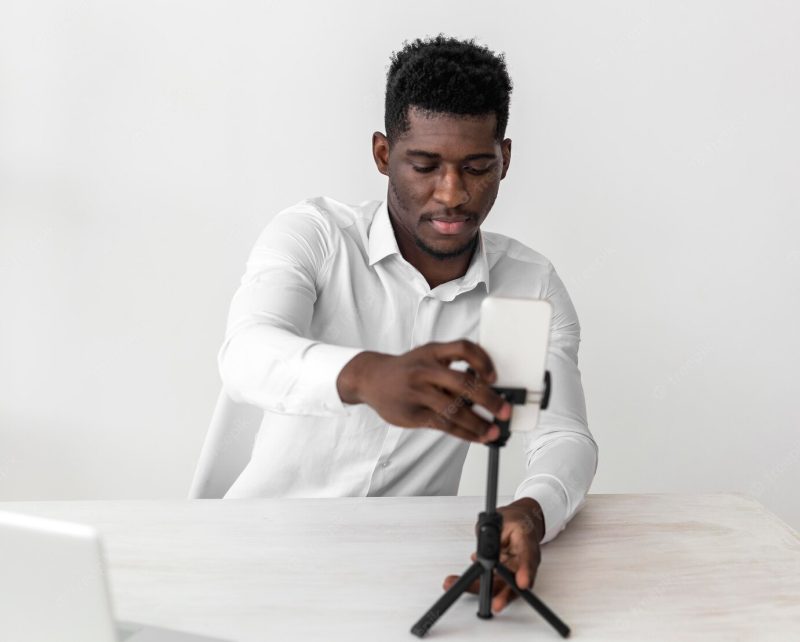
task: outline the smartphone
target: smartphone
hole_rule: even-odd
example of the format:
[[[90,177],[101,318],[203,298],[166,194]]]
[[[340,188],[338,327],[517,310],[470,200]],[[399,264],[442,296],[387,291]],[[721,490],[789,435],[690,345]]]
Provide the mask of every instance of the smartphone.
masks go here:
[[[545,389],[545,375],[552,311],[552,305],[546,300],[488,296],[482,300],[478,344],[489,354],[498,377],[493,387],[516,387],[543,394]],[[512,411],[510,428],[511,432],[522,432],[534,430],[538,422],[540,407],[539,403],[529,403],[522,405],[512,404]],[[476,404],[471,408],[488,421],[493,417],[486,409]]]

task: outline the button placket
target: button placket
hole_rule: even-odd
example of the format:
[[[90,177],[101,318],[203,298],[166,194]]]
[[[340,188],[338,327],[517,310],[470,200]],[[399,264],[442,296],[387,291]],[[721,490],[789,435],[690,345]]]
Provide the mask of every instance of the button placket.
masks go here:
[[[419,301],[412,334],[412,345],[410,349],[417,347],[422,344],[422,341],[426,342],[430,334],[430,327],[429,317],[433,302],[432,298],[425,294]],[[381,468],[386,468],[391,462],[390,458],[400,438],[408,428],[388,425],[388,433],[385,440],[378,460]]]

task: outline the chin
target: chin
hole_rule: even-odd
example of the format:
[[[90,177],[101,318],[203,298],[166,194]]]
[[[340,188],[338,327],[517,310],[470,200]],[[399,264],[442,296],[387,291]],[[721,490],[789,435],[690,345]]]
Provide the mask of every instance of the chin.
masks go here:
[[[426,253],[438,259],[445,260],[451,258],[455,258],[469,252],[474,246],[476,235],[467,240],[459,238],[454,238],[450,240],[444,239],[428,240],[415,236],[416,245]]]

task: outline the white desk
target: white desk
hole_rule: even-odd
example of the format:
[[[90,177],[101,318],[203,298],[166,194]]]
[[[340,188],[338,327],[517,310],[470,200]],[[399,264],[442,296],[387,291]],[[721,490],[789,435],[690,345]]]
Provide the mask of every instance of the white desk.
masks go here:
[[[104,538],[116,611],[119,618],[210,634],[244,642],[271,640],[415,640],[409,629],[441,593],[444,575],[464,572],[475,543],[473,525],[484,500],[479,497],[416,497],[266,500],[1,502],[0,509],[88,523],[98,527]],[[534,592],[570,626],[575,640],[800,640],[800,540],[796,532],[753,499],[733,494],[697,495],[590,495],[586,506],[556,539],[544,546]],[[557,633],[532,609],[518,599],[489,622],[476,618],[477,596],[464,594],[427,633],[430,640],[561,640]]]

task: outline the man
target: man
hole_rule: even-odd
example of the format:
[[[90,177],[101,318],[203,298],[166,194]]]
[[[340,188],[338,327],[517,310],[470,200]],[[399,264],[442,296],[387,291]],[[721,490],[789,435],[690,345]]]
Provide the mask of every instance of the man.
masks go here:
[[[489,386],[496,378],[490,356],[476,344],[481,300],[488,294],[550,300],[553,310],[547,368],[551,372],[553,392],[535,430],[524,434],[528,471],[511,504],[500,508],[503,518],[501,561],[514,570],[519,586],[532,587],[539,561],[541,544],[554,538],[582,505],[597,466],[597,447],[588,428],[577,357],[581,329],[571,300],[549,260],[511,237],[480,231],[510,165],[511,139],[504,139],[512,87],[503,59],[482,46],[441,36],[408,44],[393,56],[387,78],[385,116],[386,135],[375,131],[372,142],[375,165],[389,180],[386,200],[349,205],[326,197],[308,199],[278,213],[262,232],[249,258],[245,275],[232,301],[225,340],[219,354],[220,374],[229,397],[261,407],[265,413],[249,462],[224,497],[307,496],[456,495],[469,442],[487,443],[498,436],[499,430],[473,412],[469,402],[480,404],[501,420],[510,417],[511,408]],[[498,577],[491,609],[499,612],[515,595]],[[468,371],[449,367],[454,362],[468,363]],[[445,577],[445,590],[458,576]]]

